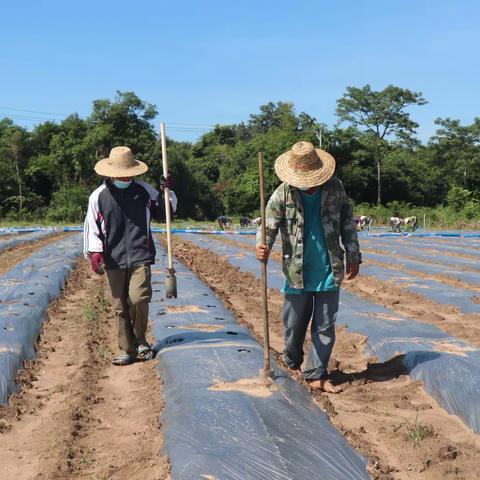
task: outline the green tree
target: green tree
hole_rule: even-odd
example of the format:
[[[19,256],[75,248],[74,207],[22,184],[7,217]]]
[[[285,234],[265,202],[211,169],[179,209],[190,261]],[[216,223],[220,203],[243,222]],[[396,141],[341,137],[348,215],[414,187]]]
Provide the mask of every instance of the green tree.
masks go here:
[[[457,212],[463,209],[467,203],[471,200],[472,196],[472,192],[466,189],[457,186],[453,186],[449,191],[447,197],[447,204]]]
[[[322,130],[322,147],[332,153],[337,163],[336,173],[343,181],[347,192],[362,211],[380,198],[386,206],[380,205],[369,211],[381,218],[388,218],[395,209],[410,214],[415,204],[430,207],[444,204],[443,211],[464,221],[478,218],[480,207],[480,121],[477,117],[471,125],[462,125],[458,120],[438,119],[436,133],[427,145],[421,145],[413,135],[416,125],[405,111],[411,106],[426,103],[421,94],[391,86],[380,92],[374,92],[368,86],[361,89],[349,88],[336,107],[340,120],[350,123],[345,128],[337,127],[330,129],[305,112],[297,114],[292,103],[284,102],[271,102],[261,106],[246,122],[229,125],[216,125],[194,144],[168,140],[170,170],[175,180],[175,190],[179,198],[177,217],[214,218],[222,213],[254,215],[259,210],[257,156],[260,150],[264,151],[266,194],[270,195],[279,183],[274,171],[275,158],[301,139],[317,144],[316,132]],[[60,123],[46,122],[27,132],[7,118],[0,121],[0,214],[15,218],[47,214],[50,220],[77,221],[82,220],[88,195],[101,180],[93,170],[97,155],[105,156],[114,145],[129,145],[138,157],[150,166],[144,179],[157,186],[161,172],[161,152],[153,122],[157,109],[131,92],[117,92],[116,98],[95,100],[91,115],[84,119],[73,113]]]
[[[51,221],[60,222],[81,222],[85,217],[88,204],[88,198],[91,192],[89,188],[84,185],[74,184],[66,184],[61,186],[58,190],[53,193],[52,201],[46,217]]]
[[[273,128],[291,132],[302,132],[300,133],[312,132],[319,127],[315,118],[310,116],[306,112],[301,112],[297,117],[293,103],[285,102],[280,102],[276,103],[270,102],[260,107],[260,113],[251,115],[249,120],[247,126],[254,135],[259,134],[264,134]]]
[[[215,217],[220,207],[219,202],[214,191],[210,186],[210,183],[204,173],[198,170],[194,171],[189,163],[192,153],[192,147],[190,143],[186,142],[177,142],[171,139],[167,139],[169,174],[174,178],[174,190],[179,200],[176,216],[181,218],[210,219]],[[159,140],[156,144],[153,152],[149,159],[150,168],[148,174],[151,179],[153,184],[158,186],[158,182],[163,171],[162,163],[161,144]]]
[[[444,119],[438,118],[435,122],[439,127],[430,142],[435,154],[436,162],[444,169],[444,173],[451,183],[472,190],[480,190],[480,118],[475,118],[471,125],[461,125],[460,121],[448,118]]]
[[[382,160],[388,146],[387,138],[391,136],[401,139],[408,139],[419,125],[411,119],[405,108],[414,105],[423,105],[427,103],[421,93],[412,91],[391,85],[380,91],[374,91],[368,84],[362,88],[348,87],[346,93],[337,102],[336,112],[339,120],[351,123],[354,127],[364,129],[370,136],[374,159],[377,167],[377,204],[382,203],[382,185],[381,172]]]
[[[143,155],[152,150],[155,142],[156,136],[152,121],[157,114],[156,106],[143,101],[135,93],[117,91],[117,95],[114,101],[106,99],[94,100],[92,113],[87,120],[89,131],[85,142],[91,149],[94,145],[100,156],[106,156],[112,147],[122,145],[129,146],[135,154]]]
[[[26,195],[25,178],[25,169],[30,152],[30,134],[24,129],[15,125],[10,121],[3,121],[0,126],[0,156],[2,165],[5,176],[4,178],[11,181],[10,185],[5,188],[5,198],[2,200],[12,207],[16,208],[19,213],[23,211],[25,204]]]

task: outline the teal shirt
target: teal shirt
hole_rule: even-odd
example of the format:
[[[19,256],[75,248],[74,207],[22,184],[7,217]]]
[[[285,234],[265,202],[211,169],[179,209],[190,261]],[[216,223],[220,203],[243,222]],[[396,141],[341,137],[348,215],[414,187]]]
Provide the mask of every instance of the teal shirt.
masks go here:
[[[319,187],[313,194],[309,195],[302,191],[301,195],[304,213],[304,240],[303,275],[304,289],[295,289],[289,286],[286,280],[282,292],[286,294],[299,294],[305,292],[309,292],[334,291],[339,289],[334,282],[334,277],[326,244],[324,232],[321,220],[321,200],[322,192]]]

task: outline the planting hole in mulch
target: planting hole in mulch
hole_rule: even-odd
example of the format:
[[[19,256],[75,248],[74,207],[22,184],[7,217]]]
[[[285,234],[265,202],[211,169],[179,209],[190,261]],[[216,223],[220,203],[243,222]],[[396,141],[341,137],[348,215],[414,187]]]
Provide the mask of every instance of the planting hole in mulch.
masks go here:
[[[207,311],[203,309],[196,305],[185,305],[181,306],[167,306],[167,312],[170,313],[207,313]]]
[[[180,327],[187,330],[201,331],[208,332],[215,332],[219,331],[223,329],[223,326],[219,325],[213,325],[197,323],[196,324],[192,324]]]
[[[262,379],[257,377],[253,378],[241,379],[234,382],[219,381],[207,389],[217,391],[235,391],[258,397],[270,397],[274,391],[278,391],[278,387],[273,383],[269,383]]]

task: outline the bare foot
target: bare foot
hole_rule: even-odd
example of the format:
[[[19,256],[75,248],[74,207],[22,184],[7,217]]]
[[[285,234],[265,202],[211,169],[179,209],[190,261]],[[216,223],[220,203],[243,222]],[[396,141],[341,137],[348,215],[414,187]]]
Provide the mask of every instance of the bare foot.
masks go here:
[[[321,380],[316,380],[309,382],[309,387],[313,389],[317,389],[323,391],[327,393],[331,393],[335,394],[340,393],[343,389],[339,386],[335,386],[330,380],[326,379],[319,379]]]

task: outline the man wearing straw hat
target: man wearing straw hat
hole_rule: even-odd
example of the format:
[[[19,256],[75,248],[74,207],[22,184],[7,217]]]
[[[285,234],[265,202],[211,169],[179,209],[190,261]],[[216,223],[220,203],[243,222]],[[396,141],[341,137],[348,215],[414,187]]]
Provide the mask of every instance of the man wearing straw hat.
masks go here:
[[[258,234],[256,252],[259,261],[267,261],[279,229],[282,237],[283,269],[285,275],[283,317],[285,328],[284,361],[289,368],[299,371],[303,361],[303,345],[308,325],[311,319],[311,332],[312,346],[303,371],[304,377],[312,387],[331,393],[338,393],[342,389],[329,381],[327,369],[335,339],[335,322],[339,304],[339,288],[345,274],[344,257],[346,253],[346,279],[351,280],[358,274],[361,257],[353,214],[342,183],[334,176],[335,160],[331,155],[307,142],[298,142],[287,152],[278,157],[275,163],[275,172],[283,183],[274,192],[266,207],[266,245],[261,245],[261,238]]]
[[[118,340],[119,346],[123,353],[113,359],[114,365],[128,365],[139,359],[146,359],[151,351],[145,337],[148,319],[148,306],[152,295],[150,266],[155,262],[155,248],[150,229],[151,217],[162,222],[165,218],[165,205],[163,194],[147,183],[135,178],[147,171],[148,167],[145,163],[135,160],[132,152],[128,147],[120,146],[112,149],[109,157],[97,162],[94,169],[99,175],[107,177],[102,185],[91,194],[84,226],[84,253],[91,263],[94,273],[102,274],[105,268],[110,288],[113,308],[117,319]],[[170,189],[170,202],[172,213],[176,210],[177,200],[175,194]],[[162,177],[160,184],[162,192],[165,187],[171,188],[170,181]]]

